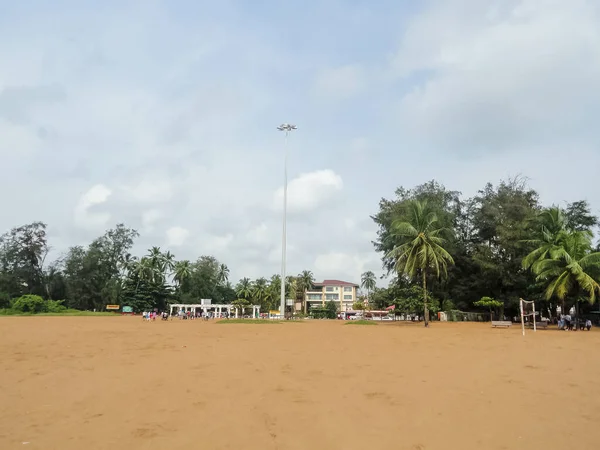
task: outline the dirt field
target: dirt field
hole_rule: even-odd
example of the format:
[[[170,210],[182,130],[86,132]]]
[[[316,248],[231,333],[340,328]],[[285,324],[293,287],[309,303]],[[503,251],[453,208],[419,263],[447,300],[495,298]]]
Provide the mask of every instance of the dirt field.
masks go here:
[[[141,319],[129,317],[17,317],[0,319],[0,449],[65,450],[126,449],[163,450],[192,449],[345,449],[486,449],[600,449],[596,423],[600,417],[600,358],[595,354],[600,345],[600,332],[562,332],[547,330],[521,336],[520,329],[492,330],[489,325],[434,323],[428,331],[417,325],[392,323],[375,326],[346,326],[340,321],[257,325],[188,321],[143,323]]]

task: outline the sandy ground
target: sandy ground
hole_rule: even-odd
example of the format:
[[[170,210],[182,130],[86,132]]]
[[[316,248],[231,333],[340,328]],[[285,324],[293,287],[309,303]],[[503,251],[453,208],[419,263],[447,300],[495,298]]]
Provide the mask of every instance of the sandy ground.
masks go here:
[[[198,321],[145,322],[133,317],[6,317],[0,319],[0,449],[88,450],[103,449],[250,449],[371,449],[599,449],[600,445],[596,424],[600,417],[600,358],[595,354],[600,345],[600,331],[566,333],[548,330],[521,336],[520,329],[498,330],[482,324],[435,323],[427,330],[412,324],[381,324],[377,326],[345,326],[341,321],[260,325],[220,324]]]

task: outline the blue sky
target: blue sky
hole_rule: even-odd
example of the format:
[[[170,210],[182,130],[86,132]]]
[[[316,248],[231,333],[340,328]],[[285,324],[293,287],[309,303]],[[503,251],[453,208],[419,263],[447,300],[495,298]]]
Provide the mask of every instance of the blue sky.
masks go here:
[[[266,1],[110,1],[0,2],[0,147],[5,175],[0,181],[9,213],[0,218],[2,230],[33,220],[47,221],[55,255],[72,245],[85,243],[116,223],[124,222],[142,232],[136,251],[158,244],[184,259],[212,253],[231,267],[233,277],[269,275],[278,271],[280,250],[280,200],[283,136],[274,129],[282,122],[295,122],[299,128],[290,139],[290,179],[289,266],[291,273],[310,268],[318,278],[340,278],[355,282],[363,270],[380,270],[379,256],[371,250],[375,229],[369,219],[381,197],[390,197],[398,185],[409,187],[436,178],[448,187],[472,195],[486,183],[519,174],[527,176],[547,204],[587,198],[598,212],[600,200],[595,180],[579,178],[577,159],[565,175],[565,154],[575,156],[594,171],[600,166],[600,132],[594,122],[600,105],[600,16],[598,2],[542,0],[313,1],[299,3]]]

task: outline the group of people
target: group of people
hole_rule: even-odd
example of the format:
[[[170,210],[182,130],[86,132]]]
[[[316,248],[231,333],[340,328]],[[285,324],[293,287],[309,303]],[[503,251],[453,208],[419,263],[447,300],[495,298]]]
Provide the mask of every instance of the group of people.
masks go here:
[[[586,321],[576,318],[573,321],[573,317],[569,314],[559,316],[558,323],[557,323],[559,330],[572,331],[576,331],[577,329],[590,331],[592,327],[592,323],[590,319],[584,320]]]
[[[189,310],[188,311],[184,311],[180,309],[177,313],[177,317],[181,320],[190,320],[201,319],[206,320],[213,319],[217,317],[216,313],[209,311],[205,312],[193,312]],[[220,313],[220,317],[224,318],[229,319],[229,313]]]
[[[144,321],[153,321],[155,320],[157,316],[157,312],[153,311],[145,311],[142,313],[142,317]]]
[[[145,311],[142,313],[142,317],[144,321],[155,321],[159,313],[155,311]],[[164,312],[160,313],[162,320],[167,320],[169,316],[167,312]]]
[[[176,315],[181,320],[187,320],[202,319],[207,320],[212,319],[218,317],[215,313],[208,311],[205,313],[196,312],[179,310]],[[166,312],[159,313],[156,311],[143,311],[142,314],[143,321],[154,321],[160,316],[164,320],[169,320],[169,313],[165,311]],[[228,313],[221,313],[220,317],[228,319],[230,318]]]

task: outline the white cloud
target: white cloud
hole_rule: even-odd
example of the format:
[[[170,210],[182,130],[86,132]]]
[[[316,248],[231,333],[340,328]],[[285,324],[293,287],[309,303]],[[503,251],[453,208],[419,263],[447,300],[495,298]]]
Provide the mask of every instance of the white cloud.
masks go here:
[[[355,95],[359,93],[365,88],[366,78],[363,67],[357,65],[347,65],[335,68],[329,68],[319,73],[315,81],[314,94],[318,96],[337,100],[347,98]]]
[[[600,41],[598,6],[586,1],[565,2],[530,0],[506,2],[500,10],[496,1],[482,0],[476,4],[457,0],[437,3],[409,25],[394,63],[394,70],[400,75],[408,75],[417,71],[429,71],[430,75],[412,89],[402,100],[399,120],[404,130],[416,139],[426,139],[433,144],[461,152],[503,150],[516,144],[567,141],[590,133],[592,110],[600,104]]]
[[[266,11],[260,33],[237,2],[204,3],[203,13],[188,20],[172,2],[121,2],[118,8],[36,8],[25,15],[14,7],[0,17],[0,83],[0,153],[3,165],[0,189],[9,193],[0,223],[3,230],[34,220],[48,221],[50,241],[59,253],[71,245],[89,242],[118,221],[141,231],[134,253],[167,241],[179,259],[192,259],[211,252],[231,267],[233,281],[243,276],[268,276],[279,271],[282,197],[281,181],[282,137],[273,127],[288,119],[300,127],[290,141],[290,167],[295,171],[289,185],[288,272],[311,269],[318,278],[358,279],[361,271],[381,269],[371,243],[376,227],[368,216],[376,211],[380,197],[391,197],[399,184],[408,188],[434,178],[471,196],[488,181],[521,173],[530,177],[546,203],[588,198],[597,211],[600,198],[591,176],[574,183],[561,183],[565,154],[578,156],[578,166],[600,167],[599,130],[594,121],[600,108],[599,2],[579,0],[428,0],[407,11],[402,2],[365,5],[307,0],[297,28],[278,21]],[[306,17],[310,17],[311,36],[306,37]],[[303,42],[290,52],[290,41]],[[289,39],[280,40],[283,26]]]
[[[350,218],[345,218],[343,223],[348,230],[354,230],[356,227],[356,222],[354,219]]]
[[[173,226],[166,231],[166,247],[179,247],[183,245],[189,236],[190,234],[189,230],[179,226]]]
[[[148,233],[152,232],[155,228],[156,222],[160,220],[163,216],[162,211],[155,209],[150,209],[142,212],[141,219],[143,228],[143,232],[148,232]]]
[[[380,260],[374,255],[362,255],[351,252],[329,252],[317,256],[314,262],[315,271],[320,274],[324,274],[327,278],[338,279],[349,282],[360,284],[360,277],[363,272],[367,270],[374,270],[376,273],[380,268]],[[344,279],[344,277],[349,278],[351,279]]]
[[[234,241],[234,235],[231,233],[221,236],[217,235],[213,235],[204,243],[206,251],[207,251],[213,254],[217,254],[222,255]]]
[[[106,226],[111,217],[110,212],[103,212],[93,211],[94,207],[104,204],[112,194],[112,192],[109,188],[102,184],[98,184],[93,186],[81,196],[74,212],[75,221],[79,226],[94,229]]]
[[[172,199],[174,191],[172,181],[163,177],[157,177],[152,174],[147,175],[147,176],[135,183],[122,187],[125,196],[132,201],[143,203],[159,203],[166,202]]]
[[[324,206],[336,196],[343,188],[343,181],[341,177],[332,170],[327,169],[302,174],[288,183],[288,212],[293,213],[304,213],[312,211]],[[280,187],[275,194],[274,205],[276,209],[281,210],[283,199],[283,187]]]
[[[252,244],[259,245],[270,244],[273,240],[272,236],[266,223],[262,222],[261,224],[249,230],[246,234],[246,238],[248,242]]]

